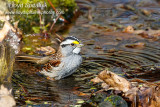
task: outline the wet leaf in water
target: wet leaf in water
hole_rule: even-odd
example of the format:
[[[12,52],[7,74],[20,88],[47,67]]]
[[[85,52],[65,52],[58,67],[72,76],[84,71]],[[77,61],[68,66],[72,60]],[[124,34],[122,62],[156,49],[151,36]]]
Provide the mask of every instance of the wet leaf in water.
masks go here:
[[[125,33],[133,33],[134,31],[134,30],[133,26],[128,26],[122,31]]]
[[[73,93],[79,96],[89,96],[87,94],[80,91],[74,91]]]
[[[127,44],[126,47],[129,48],[134,48],[143,49],[145,47],[145,43],[139,42],[138,43],[132,44]]]
[[[141,14],[147,15],[145,16],[150,16],[151,15],[151,11],[144,9],[139,10],[143,13]]]

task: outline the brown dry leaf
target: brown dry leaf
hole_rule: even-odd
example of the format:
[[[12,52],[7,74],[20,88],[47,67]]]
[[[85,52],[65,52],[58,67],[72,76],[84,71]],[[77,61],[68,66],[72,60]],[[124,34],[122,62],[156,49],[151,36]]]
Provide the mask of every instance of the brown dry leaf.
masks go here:
[[[131,26],[126,26],[128,27],[124,28],[123,32],[126,33],[133,33],[134,32],[134,28]]]
[[[46,55],[50,55],[55,53],[56,52],[55,49],[51,48],[53,47],[48,46],[44,47],[36,48],[36,50],[38,53],[42,53]]]
[[[98,77],[96,77],[90,80],[90,81],[96,84],[96,83],[105,82]]]
[[[72,91],[75,91],[81,87],[73,87]]]
[[[147,31],[145,32],[149,34],[147,35],[151,35],[160,34],[160,30],[154,30],[150,29]]]
[[[160,36],[160,32],[159,32],[155,34],[152,35],[155,37]]]
[[[73,93],[79,96],[86,96],[88,95],[80,91],[74,91]]]
[[[136,30],[132,33],[137,34],[143,37],[144,38],[149,39],[158,40],[160,35],[160,30],[155,30],[150,29],[146,30]]]
[[[138,34],[139,35],[144,38],[148,39],[157,40],[159,39],[159,36],[156,34],[151,35],[145,32]]]
[[[145,107],[160,107],[160,90],[156,90],[156,87],[154,86],[150,87],[141,87],[143,88],[139,89],[138,94],[139,102],[138,100],[139,104],[138,102],[139,106],[139,107],[143,105]]]
[[[145,16],[150,16],[151,15],[151,11],[150,11],[146,9],[141,9],[142,14],[147,15]]]
[[[98,77],[96,77],[90,80],[90,81],[94,83],[94,84],[101,83],[102,83],[101,86],[103,89],[108,90],[109,90],[109,85],[107,84],[101,79]]]
[[[126,45],[126,47],[131,48],[144,48],[145,44],[146,43],[141,42],[137,42],[139,43],[131,44]]]
[[[88,95],[82,92],[77,90],[78,89],[81,87],[73,87],[72,92],[73,90],[73,93],[79,96],[86,96]]]
[[[159,87],[156,83],[152,83],[138,79],[134,79],[131,81],[135,81],[140,84],[142,85],[132,85],[132,88],[128,91],[126,92],[124,96],[129,99],[132,103],[132,107],[138,106],[139,107],[160,107],[160,85]]]
[[[136,87],[134,87],[132,88],[124,94],[125,97],[129,99],[129,101],[132,101],[132,107],[136,107],[137,103],[137,96],[138,88]]]
[[[103,89],[104,88],[105,90],[109,90],[109,88],[110,86],[107,84],[103,82],[101,85]]]
[[[113,53],[117,51],[115,48],[111,48],[113,49],[110,49],[106,52],[110,53]]]
[[[153,94],[154,97],[152,98],[151,103],[152,105],[149,107],[160,107],[160,86],[156,87],[154,91],[155,91]]]
[[[143,32],[141,33],[137,34],[144,38],[150,39],[151,38],[150,35],[146,34],[148,33]]]
[[[121,77],[114,73],[110,71],[105,70],[101,72],[100,72],[98,76],[100,79],[101,79],[107,84],[111,87],[116,90],[121,90],[119,91],[128,92],[126,91],[130,90],[131,86],[131,83],[124,78]]]
[[[122,96],[127,99],[126,100],[130,102],[132,107],[160,107],[160,86],[158,84],[145,81],[144,80],[136,79],[131,80],[132,82],[127,81],[126,79],[121,77],[116,74],[109,71],[104,70],[95,78],[91,80],[91,81],[95,83],[99,83],[102,82],[102,84],[101,84],[103,89],[108,90],[110,89],[122,91]]]

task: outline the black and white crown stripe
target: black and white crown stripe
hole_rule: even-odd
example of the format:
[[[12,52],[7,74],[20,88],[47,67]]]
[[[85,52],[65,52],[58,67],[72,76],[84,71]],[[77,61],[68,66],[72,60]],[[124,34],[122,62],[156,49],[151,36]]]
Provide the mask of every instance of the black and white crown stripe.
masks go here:
[[[79,42],[80,42],[77,38],[73,36],[68,36],[70,37],[66,37],[63,41],[70,40],[75,40]]]

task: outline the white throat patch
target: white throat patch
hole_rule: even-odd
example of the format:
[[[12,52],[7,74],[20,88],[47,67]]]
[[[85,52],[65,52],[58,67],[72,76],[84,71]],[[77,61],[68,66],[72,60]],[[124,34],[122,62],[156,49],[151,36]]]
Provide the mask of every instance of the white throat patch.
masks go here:
[[[81,49],[82,48],[76,47],[73,51],[73,53],[78,54],[80,53]]]

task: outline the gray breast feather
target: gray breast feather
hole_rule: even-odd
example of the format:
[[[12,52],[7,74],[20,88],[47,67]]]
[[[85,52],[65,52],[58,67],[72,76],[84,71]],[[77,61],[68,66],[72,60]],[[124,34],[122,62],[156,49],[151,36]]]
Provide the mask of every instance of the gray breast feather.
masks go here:
[[[82,62],[82,57],[80,55],[74,54],[72,55],[68,56],[70,57],[63,58],[65,59],[61,62],[65,63],[63,64],[67,66],[63,67],[63,70],[60,72],[58,73],[62,73],[59,75],[62,75],[62,79],[63,78],[70,75],[74,72],[76,71],[76,70]]]

